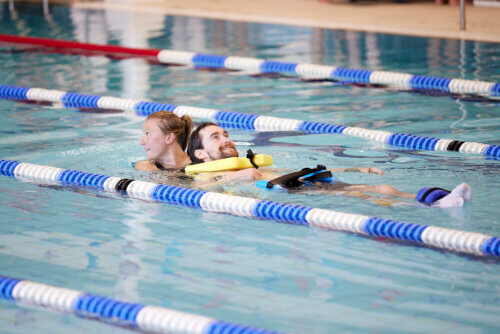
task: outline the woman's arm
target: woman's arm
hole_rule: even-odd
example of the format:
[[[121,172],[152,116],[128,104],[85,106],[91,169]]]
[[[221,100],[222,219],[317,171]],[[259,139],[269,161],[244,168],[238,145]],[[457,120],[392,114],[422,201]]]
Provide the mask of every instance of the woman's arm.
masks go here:
[[[159,171],[159,170],[151,161],[147,160],[143,160],[138,162],[137,162],[134,167],[136,170],[141,171],[149,171],[147,172]]]

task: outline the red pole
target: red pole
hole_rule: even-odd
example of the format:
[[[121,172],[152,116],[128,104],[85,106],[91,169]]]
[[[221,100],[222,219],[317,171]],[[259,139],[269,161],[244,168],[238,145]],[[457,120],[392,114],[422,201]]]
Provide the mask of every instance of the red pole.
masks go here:
[[[43,46],[57,48],[63,48],[75,50],[79,50],[94,51],[112,55],[129,55],[145,57],[156,57],[161,50],[159,49],[143,49],[126,47],[109,45],[103,45],[61,40],[50,39],[46,38],[28,37],[0,34],[0,42],[4,42],[18,44]]]

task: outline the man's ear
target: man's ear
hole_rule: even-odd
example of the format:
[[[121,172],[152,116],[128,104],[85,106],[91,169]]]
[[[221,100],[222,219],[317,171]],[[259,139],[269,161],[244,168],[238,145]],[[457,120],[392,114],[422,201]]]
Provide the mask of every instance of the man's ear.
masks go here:
[[[169,133],[165,138],[165,143],[168,145],[172,144],[176,139],[176,137],[174,133]]]
[[[206,162],[209,157],[205,150],[199,149],[198,149],[194,151],[194,156],[198,159],[203,161]]]

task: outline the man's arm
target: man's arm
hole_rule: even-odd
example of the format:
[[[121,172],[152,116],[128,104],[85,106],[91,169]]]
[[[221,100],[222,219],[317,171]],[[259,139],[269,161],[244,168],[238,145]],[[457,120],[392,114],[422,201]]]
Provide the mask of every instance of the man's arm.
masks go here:
[[[353,168],[328,168],[327,170],[331,171],[332,173],[347,172],[354,172],[367,173],[372,174],[383,175],[384,173],[385,172],[380,169],[375,167],[357,167]]]
[[[229,172],[223,175],[216,176],[218,182],[227,182],[239,180],[258,180],[262,178],[262,172],[254,168],[246,168],[248,169],[244,169],[232,172]]]
[[[196,180],[204,183],[223,183],[240,180],[258,180],[262,178],[262,172],[254,168],[241,169],[243,170],[232,171],[213,173],[204,173],[199,175],[200,177]]]

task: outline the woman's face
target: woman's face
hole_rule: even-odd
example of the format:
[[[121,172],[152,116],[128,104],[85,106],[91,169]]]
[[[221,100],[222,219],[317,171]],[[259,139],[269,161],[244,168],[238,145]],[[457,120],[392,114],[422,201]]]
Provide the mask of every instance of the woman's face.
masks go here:
[[[141,139],[140,144],[145,148],[146,154],[148,160],[156,160],[160,159],[162,155],[166,153],[168,148],[167,146],[166,139],[167,136],[162,132],[158,125],[159,119],[150,119],[145,121],[143,125],[143,135]]]

